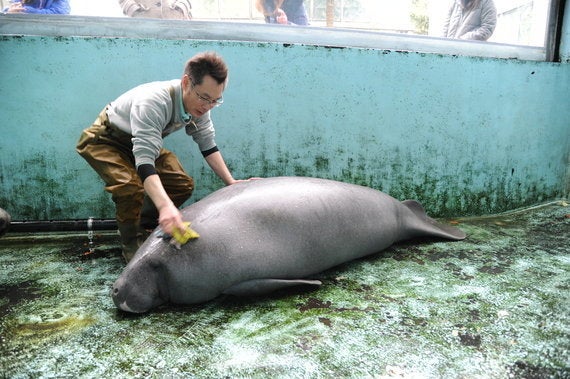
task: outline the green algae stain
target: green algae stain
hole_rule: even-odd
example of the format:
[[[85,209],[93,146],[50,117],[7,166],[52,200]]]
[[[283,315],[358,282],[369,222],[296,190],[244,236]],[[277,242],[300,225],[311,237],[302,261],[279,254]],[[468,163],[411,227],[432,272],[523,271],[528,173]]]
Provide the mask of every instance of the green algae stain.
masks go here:
[[[564,193],[554,186],[523,181],[516,175],[504,175],[505,168],[498,165],[486,168],[484,174],[481,167],[474,166],[469,162],[465,163],[449,161],[432,160],[429,158],[440,154],[436,151],[431,151],[432,146],[424,146],[417,152],[407,152],[397,147],[385,150],[376,146],[363,146],[363,152],[323,146],[323,140],[310,138],[311,153],[288,151],[279,144],[272,153],[260,152],[257,157],[253,156],[250,149],[243,160],[232,165],[238,167],[252,167],[261,166],[260,175],[266,177],[290,175],[318,177],[362,185],[383,191],[400,200],[413,199],[420,201],[431,217],[445,217],[492,214],[531,205],[537,202],[564,197]],[[417,160],[427,156],[426,160]]]
[[[52,339],[55,335],[65,333],[72,333],[95,324],[96,320],[89,316],[61,315],[56,314],[51,318],[34,320],[32,317],[29,321],[18,322],[10,328],[7,331],[18,337],[32,338],[41,339],[45,337]]]
[[[315,159],[315,167],[317,171],[328,171],[330,166],[330,161],[327,157],[321,156],[316,156]]]

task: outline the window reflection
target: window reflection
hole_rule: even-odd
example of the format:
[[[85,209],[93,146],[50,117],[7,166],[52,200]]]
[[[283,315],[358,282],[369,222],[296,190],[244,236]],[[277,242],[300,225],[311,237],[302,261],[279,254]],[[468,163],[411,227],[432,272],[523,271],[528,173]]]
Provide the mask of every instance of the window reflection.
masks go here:
[[[460,0],[304,0],[304,5],[310,26],[360,29],[405,34],[438,37],[442,36],[450,1],[462,1]],[[494,0],[497,14],[496,28],[488,41],[520,45],[544,46],[550,0]],[[265,15],[256,8],[256,2],[265,0],[191,0],[193,20],[209,20],[242,22],[265,23]],[[118,0],[100,0],[96,1],[70,0],[72,15],[125,17]],[[3,7],[10,2],[2,0]],[[153,0],[154,4],[160,0]],[[136,0],[142,2],[149,0]]]
[[[548,15],[548,11],[550,4],[549,0],[518,1],[496,0],[498,16],[497,27],[494,34],[490,40],[494,42],[509,43],[534,46],[544,46],[544,42],[547,25]]]

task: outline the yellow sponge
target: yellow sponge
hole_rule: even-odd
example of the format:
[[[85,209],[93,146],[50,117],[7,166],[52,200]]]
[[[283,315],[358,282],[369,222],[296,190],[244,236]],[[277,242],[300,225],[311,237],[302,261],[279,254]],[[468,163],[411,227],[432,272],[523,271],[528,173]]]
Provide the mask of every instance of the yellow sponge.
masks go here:
[[[191,223],[189,222],[184,222],[185,228],[186,229],[182,231],[177,228],[173,229],[172,235],[173,239],[178,243],[176,244],[182,245],[189,241],[188,240],[192,239],[196,239],[200,237],[198,233],[190,228]]]

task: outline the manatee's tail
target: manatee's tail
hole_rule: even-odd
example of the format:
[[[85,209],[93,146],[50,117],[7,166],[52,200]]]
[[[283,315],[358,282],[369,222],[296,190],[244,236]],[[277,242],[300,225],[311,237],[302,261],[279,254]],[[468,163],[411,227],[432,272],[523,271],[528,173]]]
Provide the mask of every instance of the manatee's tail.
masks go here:
[[[407,225],[410,227],[417,233],[417,236],[428,236],[439,237],[452,240],[462,240],[466,238],[466,234],[461,230],[450,225],[446,225],[438,222],[427,215],[422,205],[418,202],[414,200],[406,200],[401,203],[404,205],[418,217],[412,225]]]

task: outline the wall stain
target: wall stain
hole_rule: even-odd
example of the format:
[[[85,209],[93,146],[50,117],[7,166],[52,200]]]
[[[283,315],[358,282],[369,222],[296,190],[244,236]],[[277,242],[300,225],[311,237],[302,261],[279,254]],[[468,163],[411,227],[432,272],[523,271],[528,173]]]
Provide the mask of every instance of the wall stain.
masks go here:
[[[199,48],[220,49],[228,56],[238,77],[252,78],[269,73],[288,79],[278,84],[272,81],[232,83],[231,90],[243,91],[257,89],[254,101],[245,100],[253,116],[238,110],[253,129],[251,136],[235,139],[246,147],[223,146],[224,156],[237,177],[294,175],[319,177],[363,185],[383,191],[400,200],[414,198],[421,202],[432,217],[445,217],[493,214],[568,196],[567,158],[547,157],[558,132],[566,130],[559,120],[564,120],[568,110],[556,100],[563,89],[554,82],[563,82],[567,75],[558,63],[429,54],[404,51],[247,42],[75,37],[0,36],[7,58],[20,63],[7,65],[7,90],[24,86],[41,112],[54,109],[34,84],[40,77],[44,86],[66,96],[76,80],[75,62],[95,54],[100,64],[89,66],[93,77],[110,74],[118,55],[126,55],[127,62],[136,63],[143,52],[148,52],[154,66],[164,68],[166,52],[192,51]],[[18,220],[52,220],[82,217],[114,218],[114,206],[99,178],[81,163],[67,162],[60,152],[72,150],[79,131],[72,131],[83,111],[88,110],[87,99],[70,98],[80,110],[74,115],[61,115],[53,121],[59,128],[27,116],[19,104],[7,102],[3,104],[8,124],[30,128],[29,137],[22,134],[17,142],[21,149],[14,160],[13,148],[0,147],[3,159],[0,165],[0,205]],[[223,186],[216,176],[198,164],[190,174],[199,180],[192,202]],[[500,102],[507,109],[496,110],[488,106],[473,114],[470,106],[463,110],[464,97],[478,99],[490,105]],[[115,77],[117,94],[149,73],[138,71],[127,79]],[[539,134],[512,143],[509,133],[525,133],[535,129]],[[25,63],[31,78],[23,82],[17,79],[21,61]],[[51,64],[41,65],[23,57],[44,54]],[[536,110],[548,103],[549,115],[535,118]],[[108,102],[107,94],[96,90],[92,95]],[[284,109],[266,98],[274,96],[286,105]],[[463,66],[473,73],[472,77],[459,76]],[[455,80],[458,74],[455,93],[445,80]],[[314,70],[324,61],[331,66],[326,70]],[[279,62],[290,58],[292,64],[285,69]],[[498,149],[504,149],[506,153],[486,155]],[[64,83],[61,90],[52,83]]]
[[[320,152],[303,156],[277,150],[278,158],[273,158],[262,152],[257,157],[249,156],[247,160],[236,162],[229,160],[232,167],[249,167],[248,175],[264,177],[296,175],[301,176],[313,176],[366,186],[385,192],[400,200],[413,199],[420,201],[432,217],[447,217],[492,214],[532,205],[553,199],[563,198],[565,194],[558,188],[545,185],[539,186],[529,181],[521,181],[519,176],[513,174],[511,168],[506,169],[503,177],[490,177],[481,184],[476,182],[476,178],[485,174],[480,172],[469,163],[463,168],[460,177],[446,176],[442,177],[437,174],[439,170],[436,165],[421,176],[413,176],[414,172],[409,170],[415,165],[415,159],[411,157],[407,160],[399,158],[397,152],[391,155],[374,159],[362,154],[354,154],[349,151],[338,150],[334,158]]]

